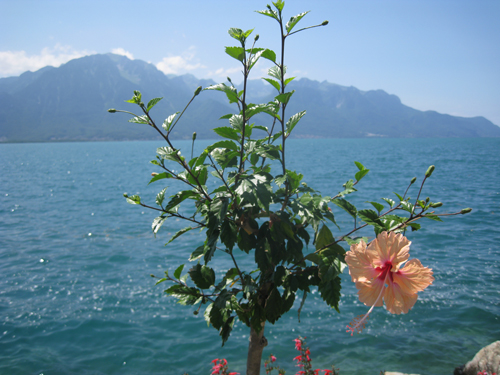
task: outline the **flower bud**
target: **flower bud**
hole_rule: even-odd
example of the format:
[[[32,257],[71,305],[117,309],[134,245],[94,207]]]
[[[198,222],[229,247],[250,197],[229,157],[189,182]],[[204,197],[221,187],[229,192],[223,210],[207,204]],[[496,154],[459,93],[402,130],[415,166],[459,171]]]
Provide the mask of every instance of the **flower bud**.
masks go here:
[[[425,201],[427,204],[430,200],[430,199],[428,196]]]
[[[472,208],[466,208],[462,209],[460,213],[462,214],[466,214],[471,212],[472,210]]]
[[[202,88],[202,86],[199,86],[195,91],[194,96],[196,96],[201,92]]]
[[[410,184],[411,184],[415,183],[417,178],[415,177],[413,177]]]
[[[228,82],[232,83],[232,82],[229,76],[227,78]]]
[[[193,132],[192,138],[193,142],[196,138],[197,136],[197,133],[195,132]]]
[[[328,20],[324,20],[326,21],[323,21],[321,25],[324,26],[328,25],[329,21]]]
[[[128,198],[128,194],[127,193],[123,193],[123,196],[126,198]]]
[[[107,110],[109,111],[107,112],[111,113],[115,113],[116,111],[116,109],[112,108]]]
[[[158,175],[158,173],[154,172],[152,172],[151,175],[153,177]]]
[[[432,164],[428,169],[425,174],[425,177],[429,178],[429,176],[430,178],[435,168],[434,164],[433,166]]]
[[[437,202],[435,203],[431,203],[430,207],[431,206],[433,208],[437,208],[442,206],[444,204],[441,202]]]
[[[193,311],[194,316],[195,315],[198,315],[200,313],[198,312],[200,311],[197,310]]]

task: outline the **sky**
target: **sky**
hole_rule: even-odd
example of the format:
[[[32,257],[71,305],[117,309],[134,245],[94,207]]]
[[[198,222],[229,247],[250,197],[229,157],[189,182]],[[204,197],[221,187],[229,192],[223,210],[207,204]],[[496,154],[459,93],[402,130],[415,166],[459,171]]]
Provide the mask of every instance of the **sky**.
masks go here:
[[[286,0],[284,11],[285,19],[305,11],[309,11],[296,28],[315,25],[328,19],[329,25],[304,31],[287,38],[286,65],[291,76],[352,86],[364,91],[381,89],[400,98],[404,104],[419,110],[430,110],[465,117],[483,116],[500,127],[500,0]],[[47,65],[58,66],[72,59],[92,54],[111,52],[152,63],[166,74],[191,74],[199,78],[209,78],[222,83],[228,75],[235,82],[241,81],[239,63],[224,53],[224,47],[238,44],[227,33],[228,28],[253,29],[260,37],[256,46],[279,51],[279,28],[277,22],[253,11],[263,10],[270,1],[244,0],[98,0],[0,0],[0,77],[17,76],[28,70],[35,71]],[[252,79],[264,77],[270,65],[261,60],[254,69]]]

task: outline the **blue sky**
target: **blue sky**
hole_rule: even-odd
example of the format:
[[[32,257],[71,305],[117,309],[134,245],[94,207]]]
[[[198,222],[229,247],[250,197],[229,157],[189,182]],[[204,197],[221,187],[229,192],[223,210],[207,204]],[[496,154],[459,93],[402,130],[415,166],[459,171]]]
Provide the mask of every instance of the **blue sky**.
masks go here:
[[[500,1],[496,0],[288,0],[285,6],[285,18],[307,10],[312,10],[299,24],[305,26],[330,21],[328,26],[299,33],[288,39],[287,62],[289,72],[295,76],[356,87],[362,90],[382,89],[401,98],[404,104],[420,110],[432,110],[464,117],[483,116],[500,126]],[[257,46],[278,49],[278,23],[252,11],[264,9],[268,1],[240,0],[137,0],[0,0],[0,77],[16,76],[27,70],[36,70],[47,65],[59,66],[71,59],[89,54],[115,52],[152,63],[166,73],[181,74],[190,73],[199,78],[210,78],[221,82],[228,75],[238,83],[240,70],[237,61],[224,54],[224,46],[235,44],[226,31],[231,27],[254,30],[261,36]],[[263,61],[256,67],[253,78],[264,77],[267,66]]]

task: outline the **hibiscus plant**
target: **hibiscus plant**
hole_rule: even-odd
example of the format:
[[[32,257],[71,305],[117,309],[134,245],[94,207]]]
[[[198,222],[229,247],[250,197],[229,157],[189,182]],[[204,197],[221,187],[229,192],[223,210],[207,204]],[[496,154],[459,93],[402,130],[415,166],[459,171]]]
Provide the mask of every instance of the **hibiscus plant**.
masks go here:
[[[286,147],[288,139],[306,111],[289,115],[286,110],[295,93],[287,88],[294,77],[287,77],[284,59],[285,43],[293,34],[324,25],[328,22],[298,29],[297,25],[308,12],[301,13],[285,22],[283,16],[284,1],[279,0],[258,13],[276,21],[280,30],[281,49],[279,55],[269,49],[255,47],[259,35],[250,39],[253,30],[229,29],[229,35],[237,41],[237,46],[225,48],[225,52],[242,65],[243,89],[239,91],[228,77],[228,82],[204,88],[223,92],[236,111],[221,117],[228,124],[214,129],[215,134],[222,138],[204,149],[200,155],[186,159],[175,145],[170,135],[189,105],[203,90],[199,86],[184,111],[171,114],[159,127],[150,113],[162,98],[154,98],[144,104],[141,93],[136,91],[129,102],[138,106],[140,114],[112,109],[108,112],[125,112],[132,115],[130,122],[151,126],[163,137],[167,146],[158,148],[156,158],[151,162],[161,170],[149,182],[164,183],[171,180],[182,182],[186,188],[167,198],[165,186],[156,197],[156,206],[148,205],[137,195],[125,195],[127,202],[157,211],[160,215],[153,221],[152,229],[155,234],[170,218],[181,219],[187,223],[186,227],[174,234],[170,242],[195,229],[203,229],[206,238],[189,256],[190,268],[184,273],[184,264],[178,266],[173,273],[166,272],[157,282],[171,284],[165,291],[182,305],[197,305],[196,314],[205,305],[204,316],[209,324],[218,330],[224,344],[229,337],[236,318],[249,327],[250,337],[246,375],[260,374],[262,352],[267,343],[264,333],[266,323],[274,324],[292,307],[297,296],[302,296],[301,309],[308,293],[316,287],[322,299],[339,312],[341,284],[340,275],[347,262],[352,279],[358,288],[361,301],[370,306],[381,306],[384,299],[389,311],[397,314],[408,311],[416,301],[416,294],[432,282],[432,272],[415,260],[400,268],[408,258],[409,241],[402,235],[407,229],[418,230],[420,225],[417,221],[424,218],[440,221],[440,215],[433,211],[442,204],[419,198],[424,182],[432,175],[433,165],[426,171],[416,199],[411,200],[406,192],[395,200],[384,198],[382,203],[370,202],[374,209],[358,209],[345,198],[356,191],[355,187],[370,170],[355,161],[358,170],[333,197],[324,196],[302,181],[304,175],[289,168],[286,162]],[[276,91],[276,96],[269,103],[257,104],[247,102],[247,85],[251,71],[259,59],[268,59],[272,64],[265,79]],[[337,226],[331,206],[345,211],[354,218],[354,228],[335,238],[328,225]],[[229,259],[232,265],[218,280],[211,263],[222,257]],[[368,238],[355,236],[356,232],[367,226],[373,227],[376,238],[367,246]],[[349,327],[350,331],[360,331],[366,322],[367,315],[354,320]],[[238,260],[242,255],[251,256],[253,267],[246,270]],[[220,183],[216,189],[209,189],[209,179],[214,179]],[[451,215],[467,213],[471,209],[465,209]],[[345,245],[352,247],[346,256]],[[414,177],[408,187],[416,182]]]

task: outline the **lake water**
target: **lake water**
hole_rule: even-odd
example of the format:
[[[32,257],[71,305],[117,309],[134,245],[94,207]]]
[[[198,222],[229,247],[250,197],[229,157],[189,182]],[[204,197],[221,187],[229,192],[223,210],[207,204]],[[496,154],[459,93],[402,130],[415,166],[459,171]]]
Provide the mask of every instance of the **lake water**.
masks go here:
[[[147,184],[155,167],[150,163],[160,142],[0,144],[0,374],[11,374],[209,374],[212,358],[227,358],[232,371],[245,372],[248,329],[239,322],[224,348],[216,331],[207,327],[202,315],[193,315],[194,308],[180,306],[163,294],[164,284],[155,287],[150,274],[161,275],[165,269],[174,270],[204,239],[198,234],[188,234],[167,247],[162,246],[183,223],[172,220],[166,223],[155,239],[149,229],[155,214],[140,207],[127,204],[121,194],[140,194],[145,201],[152,202],[162,183]],[[365,201],[385,197],[394,198],[393,191],[402,193],[413,176],[421,180],[428,166],[435,163],[437,169],[425,185],[423,196],[445,203],[440,212],[453,212],[472,206],[472,214],[449,217],[444,223],[422,222],[423,230],[407,234],[413,242],[410,255],[434,270],[435,283],[422,293],[413,309],[407,315],[391,315],[382,308],[374,309],[366,331],[352,337],[345,332],[345,325],[355,316],[366,312],[367,308],[358,301],[355,288],[345,270],[343,277],[343,295],[339,314],[325,305],[317,294],[309,295],[299,323],[297,319],[298,302],[278,323],[265,327],[269,345],[264,352],[265,358],[272,352],[289,375],[297,372],[291,359],[297,355],[292,340],[299,335],[306,336],[315,368],[329,368],[332,363],[344,374],[379,374],[382,370],[424,374],[452,374],[454,367],[464,364],[482,347],[500,338],[500,139],[322,139],[318,140],[289,140],[288,167],[303,172],[309,185],[327,195],[335,195],[355,172],[354,159],[372,170],[359,185],[359,192],[351,197],[359,208],[369,208]],[[347,229],[353,224],[333,206],[341,227]],[[179,142],[185,154],[190,153],[190,141]],[[219,275],[227,263],[220,257],[217,268]],[[198,140],[195,147],[199,150],[208,143]],[[416,197],[416,187],[409,195]],[[335,235],[344,233],[332,228]]]

